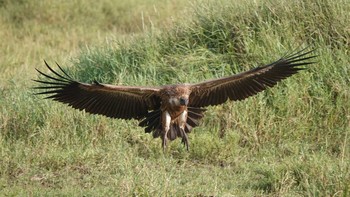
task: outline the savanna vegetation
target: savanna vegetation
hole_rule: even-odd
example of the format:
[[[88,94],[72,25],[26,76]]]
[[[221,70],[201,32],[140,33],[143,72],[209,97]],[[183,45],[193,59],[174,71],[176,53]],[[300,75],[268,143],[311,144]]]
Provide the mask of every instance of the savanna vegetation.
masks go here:
[[[0,0],[0,165],[0,194],[4,196],[231,196],[350,196],[350,190],[350,40],[350,1],[346,0],[289,1],[285,0],[231,1],[227,0],[213,1],[134,0],[124,1],[119,0],[27,1]],[[115,120],[74,110],[62,104],[33,95],[35,83],[30,79],[38,79],[37,68],[49,73],[43,63],[43,58],[53,65],[56,61],[78,80],[128,85],[155,85],[190,82],[231,75],[275,60],[291,51],[306,46],[316,49],[317,63],[307,66],[307,70],[280,83],[275,87],[246,100],[209,108],[200,126],[194,129],[190,135],[190,152],[183,147],[180,140],[173,141],[164,154],[161,148],[159,139],[154,139],[137,126],[137,121]]]

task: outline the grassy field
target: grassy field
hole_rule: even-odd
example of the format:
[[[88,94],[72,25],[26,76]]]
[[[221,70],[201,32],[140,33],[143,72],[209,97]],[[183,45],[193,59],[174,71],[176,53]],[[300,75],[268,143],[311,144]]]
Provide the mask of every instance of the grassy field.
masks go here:
[[[0,0],[0,168],[0,196],[231,196],[350,196],[350,2],[346,0],[289,1],[284,0],[231,1],[227,0],[190,2],[184,1],[130,0],[126,2],[121,0],[27,1]],[[44,66],[43,58],[53,65],[57,61],[77,79],[86,82],[97,80],[104,83],[131,85],[154,85],[191,82],[230,75],[273,61],[290,51],[301,46],[309,46],[316,49],[317,63],[309,66],[307,70],[286,80],[275,87],[244,101],[227,103],[221,106],[209,107],[201,124],[190,135],[190,152],[177,140],[171,143],[166,153],[161,150],[160,139],[154,139],[137,126],[137,121],[115,120],[74,110],[64,105],[33,95],[34,79],[39,78],[34,67],[50,73]]]

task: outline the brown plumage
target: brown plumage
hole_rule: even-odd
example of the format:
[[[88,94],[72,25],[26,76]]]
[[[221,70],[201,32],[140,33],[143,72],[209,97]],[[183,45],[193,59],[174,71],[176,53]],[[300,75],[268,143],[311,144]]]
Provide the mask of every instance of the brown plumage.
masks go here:
[[[254,95],[270,87],[274,86],[278,82],[304,69],[302,66],[315,63],[309,60],[316,56],[310,56],[311,51],[305,51],[304,49],[300,51],[282,58],[270,64],[254,68],[248,71],[227,77],[215,79],[193,84],[184,84],[155,87],[129,86],[120,86],[103,84],[96,82],[92,84],[82,83],[74,80],[58,65],[61,73],[56,72],[45,62],[49,70],[53,72],[54,76],[47,75],[37,69],[39,73],[47,78],[47,80],[34,80],[42,85],[34,88],[41,90],[38,94],[48,95],[46,98],[52,99],[67,104],[73,108],[85,111],[94,114],[100,114],[111,118],[132,119],[132,118],[140,120],[139,126],[145,127],[145,132],[149,133],[153,131],[153,137],[162,137],[162,145],[165,149],[168,139],[173,140],[180,136],[188,150],[188,139],[187,135],[193,128],[197,126],[205,111],[204,107],[221,104],[229,100],[241,100]]]

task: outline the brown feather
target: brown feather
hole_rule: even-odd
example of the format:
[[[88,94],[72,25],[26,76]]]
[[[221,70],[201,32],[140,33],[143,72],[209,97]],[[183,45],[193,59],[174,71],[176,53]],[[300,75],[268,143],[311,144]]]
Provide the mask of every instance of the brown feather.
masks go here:
[[[145,130],[146,133],[153,131],[153,135],[155,138],[160,136],[161,128],[161,110],[154,110],[156,111],[149,112],[146,116],[139,124],[139,126],[144,127],[146,127]],[[198,108],[188,107],[188,116],[185,128],[185,132],[189,132],[195,127],[199,125],[199,121],[204,117],[203,113],[207,110],[200,108]],[[172,135],[172,137],[176,134],[177,137],[181,137],[183,136],[177,134],[181,134],[179,127],[175,122],[170,129],[174,130],[168,132],[175,132],[167,135]]]
[[[119,86],[100,84],[101,83],[90,84],[82,83],[72,80],[72,78],[65,73],[61,67],[58,68],[63,72],[64,76],[55,71],[45,62],[46,66],[53,72],[55,76],[50,76],[38,70],[38,72],[51,81],[34,80],[44,86],[34,88],[43,90],[37,94],[45,94],[49,95],[46,98],[65,103],[76,109],[83,110],[89,113],[104,115],[108,117],[115,118],[129,119],[133,118],[138,119],[145,117],[149,110],[159,109],[160,105],[160,98],[158,95],[160,88],[131,86]]]
[[[280,81],[294,74],[303,69],[297,66],[302,66],[314,63],[314,62],[308,61],[316,56],[308,56],[312,51],[305,52],[305,48],[297,53],[289,55],[277,61],[267,65],[255,68],[246,72],[227,77],[207,81],[191,85],[191,89],[192,91],[189,99],[190,101],[189,106],[196,107],[205,107],[211,105],[216,105],[221,104],[227,101],[227,99],[234,100],[242,100],[258,93],[266,89],[275,85]]]

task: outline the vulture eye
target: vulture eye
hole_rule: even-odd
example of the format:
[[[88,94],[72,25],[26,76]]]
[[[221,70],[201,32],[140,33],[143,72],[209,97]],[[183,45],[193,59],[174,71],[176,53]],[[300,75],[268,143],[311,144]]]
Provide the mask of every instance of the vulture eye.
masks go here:
[[[181,97],[180,97],[179,101],[181,105],[187,105],[188,103],[188,99]]]

